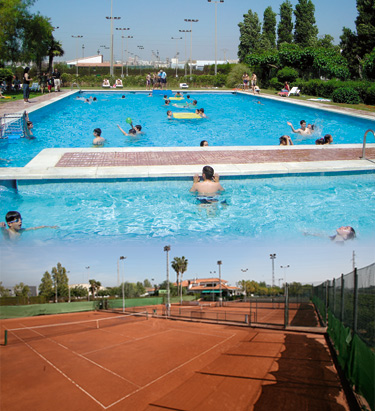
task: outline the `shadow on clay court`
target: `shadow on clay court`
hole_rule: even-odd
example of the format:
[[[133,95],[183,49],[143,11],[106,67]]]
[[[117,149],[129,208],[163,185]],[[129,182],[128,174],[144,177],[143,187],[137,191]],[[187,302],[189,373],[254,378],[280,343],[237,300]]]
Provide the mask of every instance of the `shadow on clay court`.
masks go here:
[[[314,306],[310,303],[301,303],[299,307],[297,312],[293,318],[290,323],[291,326],[296,326],[315,327],[319,326],[319,323],[317,315]]]
[[[343,396],[341,385],[327,348],[324,344],[324,337],[320,336],[315,338],[304,335],[286,335],[285,337],[285,349],[276,363],[278,367],[278,371],[270,371],[268,379],[275,378],[275,382],[263,382],[261,395],[254,406],[254,411],[268,411],[272,409],[285,410],[327,410],[342,411],[348,408],[338,403],[338,398]]]

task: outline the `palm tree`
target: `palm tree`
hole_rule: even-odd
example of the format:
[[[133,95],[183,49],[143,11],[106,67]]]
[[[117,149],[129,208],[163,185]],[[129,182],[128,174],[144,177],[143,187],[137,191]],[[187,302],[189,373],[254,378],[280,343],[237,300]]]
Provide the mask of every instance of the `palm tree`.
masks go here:
[[[48,64],[48,73],[52,72],[53,65],[53,61],[54,57],[58,57],[63,56],[65,52],[62,48],[62,44],[54,39],[53,35],[52,34],[50,44],[48,52],[49,63]]]
[[[181,258],[177,257],[175,257],[171,264],[173,269],[175,270],[177,278],[177,285],[178,295],[179,293],[181,297],[180,301],[182,305],[182,277],[184,272],[186,272],[188,263],[188,259],[186,259],[183,255]]]
[[[89,281],[90,285],[89,290],[91,291],[93,299],[95,298],[95,292],[100,288],[101,284],[100,282],[95,280],[96,279],[92,279],[90,280]]]

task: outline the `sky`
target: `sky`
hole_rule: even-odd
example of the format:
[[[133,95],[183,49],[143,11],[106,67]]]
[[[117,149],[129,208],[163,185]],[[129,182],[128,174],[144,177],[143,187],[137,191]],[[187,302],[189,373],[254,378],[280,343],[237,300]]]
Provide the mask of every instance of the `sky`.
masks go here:
[[[83,242],[71,244],[64,243],[44,244],[2,244],[1,251],[0,281],[6,286],[11,286],[22,281],[27,284],[38,286],[45,271],[49,271],[60,262],[69,272],[70,284],[87,283],[88,277],[98,280],[105,286],[117,286],[117,264],[120,256],[126,256],[125,261],[120,263],[120,282],[124,274],[124,281],[133,282],[142,281],[146,278],[159,285],[166,279],[166,256],[164,245],[170,245],[169,259],[185,256],[188,260],[188,269],[183,279],[218,277],[218,260],[222,261],[221,271],[222,279],[227,280],[231,286],[242,279],[272,284],[272,261],[269,254],[277,254],[274,261],[275,277],[275,285],[282,284],[286,274],[286,281],[319,284],[326,280],[335,278],[352,271],[354,251],[356,267],[361,268],[371,264],[375,261],[375,242],[354,240],[341,245],[333,243],[328,239],[324,238],[315,241],[302,241],[298,238],[293,244],[276,241],[245,240],[228,242],[220,241],[205,243],[195,243],[187,241],[170,242],[158,240],[143,242],[144,243],[118,240],[104,243],[98,241],[87,243]],[[175,272],[170,269],[170,281],[176,281]],[[280,266],[291,266],[285,269]]]
[[[152,52],[158,51],[162,60],[175,57],[176,51],[176,42],[180,60],[185,60],[185,34],[178,31],[193,29],[193,48],[192,59],[215,60],[215,8],[217,8],[217,46],[218,60],[224,59],[224,49],[226,59],[236,59],[239,40],[239,32],[238,23],[243,21],[243,16],[250,9],[257,14],[262,22],[265,8],[271,6],[274,12],[279,13],[279,8],[283,0],[268,0],[264,2],[244,0],[227,0],[216,5],[205,0],[164,0],[158,3],[148,0],[127,1],[123,0],[68,0],[63,1],[37,0],[30,11],[49,17],[53,26],[60,28],[55,31],[55,37],[62,43],[65,54],[62,60],[72,60],[77,57],[96,55],[100,46],[110,46],[110,20],[105,19],[111,15],[111,1],[113,5],[113,17],[121,17],[121,20],[114,20],[114,60],[121,61],[121,34],[132,36],[128,44],[129,51],[140,56],[144,60],[154,60]],[[331,34],[337,44],[344,26],[355,30],[355,20],[357,13],[355,0],[313,0],[315,7],[315,16],[320,35]],[[190,54],[190,32],[186,38],[187,58]],[[104,54],[104,60],[109,61],[109,50],[100,49]],[[186,23],[184,19],[200,20],[195,23]],[[127,31],[116,31],[115,27],[131,29]],[[171,40],[172,37],[183,37],[182,40]],[[291,0],[293,6],[297,5],[297,0]],[[84,37],[79,39],[71,38],[78,35]],[[143,46],[145,50],[140,50],[137,46]],[[124,51],[127,46],[124,41]]]

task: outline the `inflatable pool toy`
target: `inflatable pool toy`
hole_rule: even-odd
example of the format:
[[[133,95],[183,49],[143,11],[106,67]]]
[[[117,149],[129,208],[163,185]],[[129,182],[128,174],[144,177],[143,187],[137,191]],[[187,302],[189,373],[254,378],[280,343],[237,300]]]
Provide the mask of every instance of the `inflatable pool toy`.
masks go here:
[[[131,126],[132,122],[132,120],[129,116],[127,119],[126,117],[126,123],[130,124]]]
[[[184,100],[184,97],[169,97],[169,100]]]
[[[173,118],[180,119],[201,119],[203,118],[199,115],[194,113],[173,113]]]

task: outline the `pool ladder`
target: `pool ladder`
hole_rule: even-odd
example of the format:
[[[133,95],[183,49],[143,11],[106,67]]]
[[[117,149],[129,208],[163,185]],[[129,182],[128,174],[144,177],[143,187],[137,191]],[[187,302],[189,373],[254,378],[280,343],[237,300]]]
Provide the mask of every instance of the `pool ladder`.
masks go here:
[[[369,129],[365,132],[363,142],[362,154],[361,158],[364,159],[366,159],[365,155],[366,143],[366,138],[368,133],[371,132],[374,136],[375,138],[375,132],[371,129]]]

